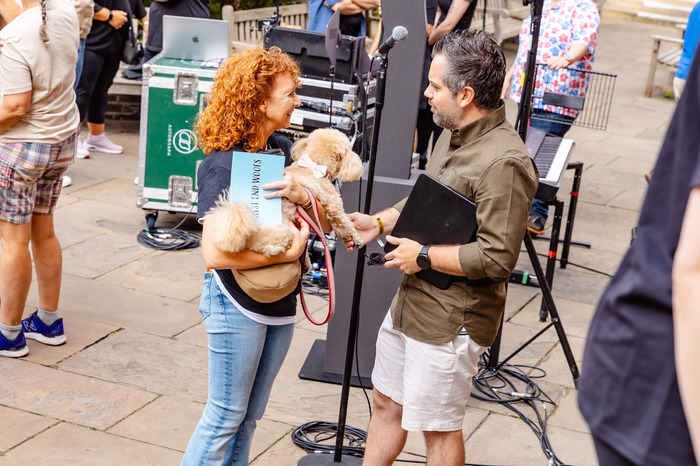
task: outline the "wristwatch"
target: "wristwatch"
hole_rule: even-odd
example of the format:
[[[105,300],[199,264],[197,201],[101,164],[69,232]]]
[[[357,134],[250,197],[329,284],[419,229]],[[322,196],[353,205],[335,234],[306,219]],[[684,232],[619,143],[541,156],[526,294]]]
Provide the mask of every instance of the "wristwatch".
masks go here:
[[[567,60],[568,64],[569,65],[570,65],[575,61],[573,57],[567,51],[564,55],[563,59]]]
[[[428,255],[428,251],[431,245],[423,245],[416,259],[417,265],[423,270],[429,269],[431,265],[431,261]]]
[[[108,16],[108,22],[112,20],[113,18],[113,13],[111,9]]]

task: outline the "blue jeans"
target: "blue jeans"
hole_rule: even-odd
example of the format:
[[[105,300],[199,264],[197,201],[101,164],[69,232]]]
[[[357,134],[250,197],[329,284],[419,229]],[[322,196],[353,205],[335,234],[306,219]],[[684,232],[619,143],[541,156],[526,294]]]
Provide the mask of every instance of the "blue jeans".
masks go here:
[[[530,121],[530,127],[534,128],[562,137],[565,135],[573,124],[574,118],[562,116],[551,112],[537,109],[533,109]],[[530,212],[536,214],[546,222],[548,215],[548,204],[538,199],[534,199]],[[540,115],[547,119],[536,118]]]
[[[209,395],[203,414],[191,438],[181,465],[248,465],[252,437],[258,420],[263,416],[274,380],[279,371],[290,346],[295,324],[271,326],[260,324],[243,315],[221,291],[213,274],[208,272],[205,276],[200,305],[200,309],[208,336],[209,358]]]
[[[78,53],[78,57],[76,65],[76,72],[75,70],[76,78],[74,84],[74,90],[77,90],[78,83],[82,72],[84,60],[84,55],[85,49],[86,39],[80,39]]]

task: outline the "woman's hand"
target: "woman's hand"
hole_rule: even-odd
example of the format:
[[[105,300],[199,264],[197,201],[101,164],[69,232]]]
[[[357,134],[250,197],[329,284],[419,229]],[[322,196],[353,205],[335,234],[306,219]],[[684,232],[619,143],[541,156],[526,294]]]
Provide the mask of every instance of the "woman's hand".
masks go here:
[[[261,187],[265,190],[269,190],[276,189],[276,191],[265,194],[265,198],[286,197],[290,202],[301,205],[305,205],[309,203],[310,199],[307,193],[299,184],[295,182],[291,175],[285,172],[284,176],[282,181],[275,182],[266,184]]]
[[[111,10],[112,14],[112,19],[108,21],[111,26],[116,29],[120,29],[128,20],[128,16],[126,12],[119,10]]]
[[[547,66],[551,69],[556,71],[569,66],[569,60],[563,57],[550,57],[546,62]]]
[[[309,224],[298,219],[295,228],[292,244],[282,255],[285,256],[285,260],[281,260],[280,262],[290,262],[298,259],[303,254],[308,242],[310,231]]]

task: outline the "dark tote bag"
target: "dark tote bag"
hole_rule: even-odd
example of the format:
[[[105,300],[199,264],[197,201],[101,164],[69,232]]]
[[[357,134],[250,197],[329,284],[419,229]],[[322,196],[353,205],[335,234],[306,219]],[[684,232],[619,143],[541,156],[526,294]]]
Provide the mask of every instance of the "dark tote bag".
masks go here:
[[[144,54],[143,46],[138,39],[134,30],[133,31],[132,23],[131,10],[127,1],[127,7],[125,10],[127,13],[128,33],[128,37],[123,49],[121,61],[128,65],[135,65],[140,64]]]

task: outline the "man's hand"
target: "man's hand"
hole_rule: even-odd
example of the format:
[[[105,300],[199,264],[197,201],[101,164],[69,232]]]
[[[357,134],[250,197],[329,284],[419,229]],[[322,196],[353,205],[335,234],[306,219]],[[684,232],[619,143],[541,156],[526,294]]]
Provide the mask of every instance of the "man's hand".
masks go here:
[[[379,227],[376,219],[369,215],[355,212],[348,215],[364,244],[368,244],[378,236],[379,236]],[[354,240],[350,237],[344,237],[342,240],[347,250],[352,252],[354,249]]]
[[[422,245],[416,241],[406,238],[400,238],[387,235],[386,238],[388,242],[397,246],[397,248],[386,254],[385,257],[386,261],[383,267],[387,268],[398,267],[399,271],[406,274],[413,274],[421,270],[416,261],[421,249]]]

